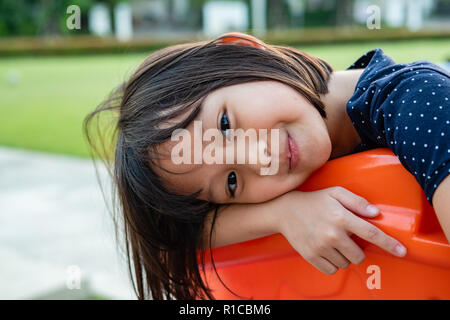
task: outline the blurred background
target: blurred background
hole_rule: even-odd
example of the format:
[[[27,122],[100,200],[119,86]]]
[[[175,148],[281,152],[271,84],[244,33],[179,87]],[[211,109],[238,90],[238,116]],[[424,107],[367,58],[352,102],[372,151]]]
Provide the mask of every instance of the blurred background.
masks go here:
[[[81,129],[82,119],[105,98],[111,89],[129,76],[140,61],[153,51],[171,44],[210,39],[228,31],[239,31],[252,34],[271,44],[293,46],[328,61],[337,70],[345,69],[363,54],[373,48],[380,47],[398,63],[425,59],[443,65],[448,65],[450,58],[450,0],[221,0],[103,0],[0,0],[0,299],[135,299],[122,253],[115,242],[112,222],[100,190]],[[106,173],[100,169],[100,179],[108,184]]]

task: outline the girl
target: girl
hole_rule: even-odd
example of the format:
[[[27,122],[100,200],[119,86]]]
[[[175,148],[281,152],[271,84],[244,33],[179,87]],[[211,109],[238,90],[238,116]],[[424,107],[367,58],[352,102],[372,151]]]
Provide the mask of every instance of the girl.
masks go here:
[[[360,217],[375,217],[379,210],[365,199],[339,186],[312,192],[292,191],[330,159],[377,147],[389,147],[409,172],[415,176],[437,214],[446,235],[450,240],[450,144],[449,73],[426,60],[405,64],[396,64],[379,49],[369,51],[345,71],[335,71],[325,61],[293,48],[267,44],[252,36],[240,33],[229,33],[211,41],[177,45],[160,50],[147,57],[132,76],[111,95],[109,99],[86,117],[84,127],[89,143],[110,169],[119,203],[116,224],[122,223],[130,272],[139,298],[168,299],[214,298],[201,276],[197,258],[198,249],[212,248],[280,232],[304,258],[322,272],[332,274],[352,263],[358,264],[364,260],[364,253],[349,237],[354,234],[399,257],[406,255],[406,249],[400,243]],[[171,156],[175,143],[171,137],[179,128],[194,134],[194,121],[200,121],[204,129],[216,129],[227,142],[230,129],[278,129],[279,141],[265,141],[266,145],[279,143],[279,170],[275,175],[259,175],[262,164],[178,164]],[[90,123],[111,110],[117,117],[114,127],[115,154],[110,156],[106,145],[96,145]],[[107,138],[98,124],[99,141],[105,143]]]

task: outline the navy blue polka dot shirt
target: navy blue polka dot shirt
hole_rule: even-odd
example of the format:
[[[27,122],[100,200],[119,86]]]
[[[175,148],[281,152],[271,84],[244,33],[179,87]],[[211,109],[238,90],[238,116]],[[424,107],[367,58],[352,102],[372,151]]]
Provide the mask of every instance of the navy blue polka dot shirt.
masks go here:
[[[432,197],[439,184],[450,172],[450,76],[449,72],[435,64],[425,60],[404,64],[397,64],[379,48],[367,52],[347,69],[365,69],[358,80],[354,93],[346,105],[347,112],[362,141],[351,153],[382,147],[390,148],[397,156],[402,164],[416,179],[424,191],[428,201],[432,206]]]

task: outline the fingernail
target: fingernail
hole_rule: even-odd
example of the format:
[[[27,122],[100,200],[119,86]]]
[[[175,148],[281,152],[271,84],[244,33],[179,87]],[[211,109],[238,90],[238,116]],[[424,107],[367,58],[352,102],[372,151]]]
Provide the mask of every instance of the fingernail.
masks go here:
[[[395,249],[395,250],[399,256],[404,256],[406,253],[406,249],[405,247],[401,245],[397,245]]]
[[[368,205],[367,207],[367,211],[371,214],[375,214],[374,215],[378,213],[379,213],[379,209],[376,207],[372,205]]]

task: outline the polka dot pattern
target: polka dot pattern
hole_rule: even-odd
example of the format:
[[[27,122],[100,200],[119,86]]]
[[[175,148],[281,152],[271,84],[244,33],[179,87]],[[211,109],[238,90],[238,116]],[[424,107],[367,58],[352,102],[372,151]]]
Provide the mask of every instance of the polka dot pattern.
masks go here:
[[[414,176],[425,192],[428,201],[432,206],[432,197],[439,184],[450,172],[450,76],[449,72],[430,62],[423,60],[407,64],[397,64],[379,48],[368,52],[347,69],[365,69],[359,79],[353,95],[347,103],[347,112],[354,126],[361,138],[361,142],[351,153],[382,147],[390,148],[398,157],[403,166]]]

